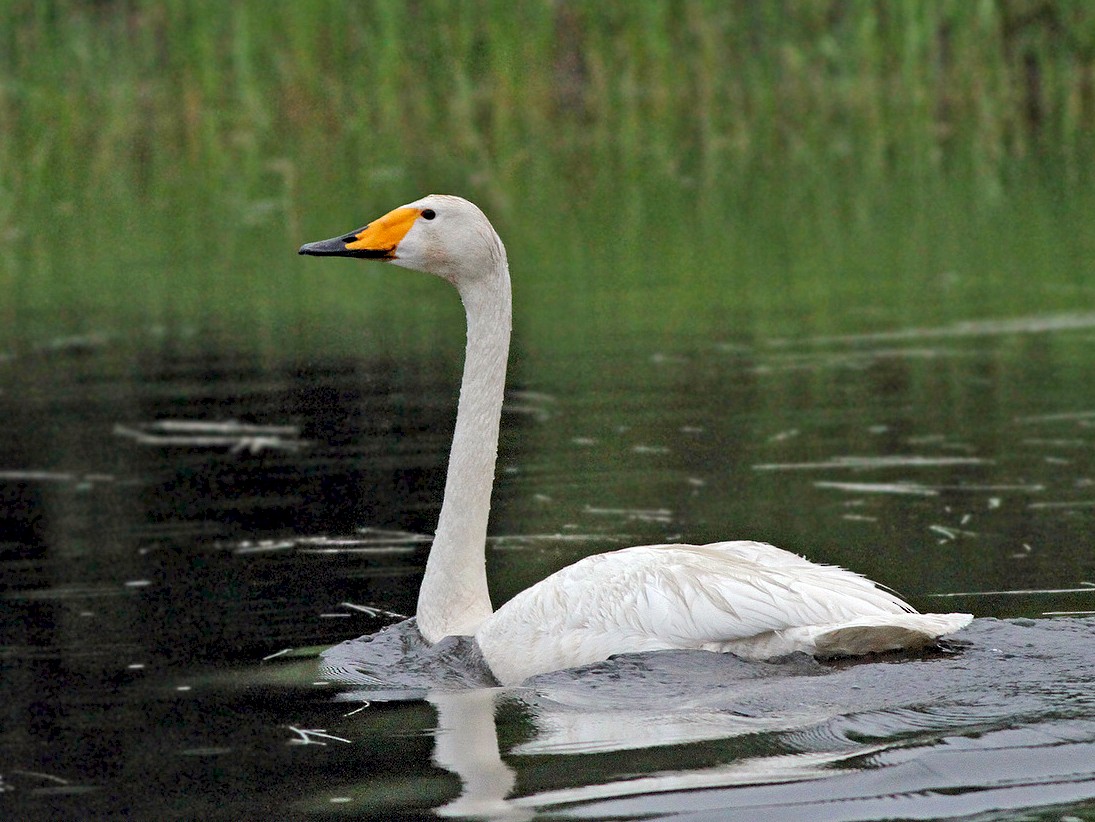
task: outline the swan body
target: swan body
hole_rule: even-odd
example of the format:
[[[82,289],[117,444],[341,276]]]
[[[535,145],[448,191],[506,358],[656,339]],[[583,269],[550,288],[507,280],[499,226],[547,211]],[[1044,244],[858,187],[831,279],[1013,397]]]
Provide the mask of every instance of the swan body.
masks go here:
[[[672,649],[701,649],[733,653],[749,659],[766,659],[798,651],[826,657],[923,647],[971,622],[970,614],[920,614],[901,599],[858,574],[834,566],[820,565],[762,542],[736,541],[710,544],[640,546],[587,557],[547,577],[492,611],[485,570],[485,546],[511,328],[511,288],[505,247],[484,214],[468,200],[447,195],[431,195],[401,207],[350,234],[302,246],[300,254],[374,259],[437,275],[457,287],[468,321],[466,356],[443,503],[419,595],[416,617],[419,630],[430,644],[452,635],[474,635],[493,674],[502,684],[514,684],[536,674],[605,660],[613,654]]]

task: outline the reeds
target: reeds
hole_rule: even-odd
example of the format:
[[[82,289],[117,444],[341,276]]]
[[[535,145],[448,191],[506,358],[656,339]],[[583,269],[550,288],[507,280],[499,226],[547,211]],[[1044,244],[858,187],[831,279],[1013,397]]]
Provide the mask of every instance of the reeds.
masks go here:
[[[839,257],[857,222],[884,222],[895,235],[916,231],[947,181],[963,179],[948,211],[993,201],[1025,168],[1049,166],[1076,192],[1091,181],[1095,118],[1095,3],[1044,0],[937,0],[885,2],[846,0],[588,0],[372,0],[245,0],[229,4],[183,0],[10,0],[0,6],[0,292],[0,324],[101,302],[128,307],[136,294],[164,315],[178,305],[261,306],[272,288],[300,288],[303,308],[321,315],[333,307],[303,285],[258,283],[265,264],[254,250],[275,241],[288,261],[297,241],[342,219],[434,190],[465,192],[486,205],[505,235],[534,259],[553,259],[569,277],[577,248],[602,248],[606,264],[642,273],[654,249],[676,254],[658,220],[677,202],[699,238],[748,269],[751,258],[812,240]],[[145,276],[181,256],[195,260],[183,281]],[[816,288],[820,306],[832,282],[805,276],[800,287]],[[545,205],[541,215],[512,214],[514,204]],[[725,286],[714,280],[697,285],[697,301]],[[579,219],[611,207],[612,222]],[[94,285],[71,265],[99,273]],[[765,232],[763,253],[747,246]],[[740,231],[728,236],[727,214]],[[560,243],[561,231],[583,232]]]
[[[633,167],[711,187],[726,174],[776,166],[803,172],[836,166],[876,175],[899,169],[920,173],[959,164],[987,181],[999,178],[1009,159],[1039,154],[1079,167],[1089,157],[1095,114],[1095,6],[1082,2],[935,0],[928,2],[702,2],[537,2],[422,0],[415,2],[324,0],[222,4],[169,0],[15,2],[0,8],[0,180],[8,196],[57,189],[156,188],[200,176],[219,183],[269,174],[268,159],[323,150],[337,172],[373,181],[397,167],[428,167],[431,178],[444,174],[492,180],[499,197],[517,179],[554,177],[560,164],[584,176],[625,178]]]

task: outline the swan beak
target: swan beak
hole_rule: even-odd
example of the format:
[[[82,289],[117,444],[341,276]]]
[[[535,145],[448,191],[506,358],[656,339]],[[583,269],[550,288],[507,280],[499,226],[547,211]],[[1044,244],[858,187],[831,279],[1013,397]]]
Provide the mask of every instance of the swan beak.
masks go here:
[[[402,207],[394,210],[350,234],[321,241],[306,244],[301,246],[298,253],[302,255],[325,256],[340,256],[382,260],[396,260],[396,248],[406,235],[421,213],[421,209]]]

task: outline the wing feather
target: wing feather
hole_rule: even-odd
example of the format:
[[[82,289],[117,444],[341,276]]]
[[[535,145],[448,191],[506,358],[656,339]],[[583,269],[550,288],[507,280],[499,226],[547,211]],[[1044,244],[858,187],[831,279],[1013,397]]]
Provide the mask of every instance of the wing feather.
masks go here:
[[[535,673],[594,662],[614,654],[664,649],[699,648],[729,651],[760,659],[799,650],[823,652],[814,641],[828,635],[829,646],[839,652],[843,636],[848,646],[867,647],[871,643],[865,637],[873,628],[890,625],[893,638],[919,632],[926,638],[935,623],[925,622],[905,601],[860,575],[835,566],[817,564],[763,542],[737,541],[702,545],[664,545],[640,546],[588,557],[559,571],[514,597],[481,626],[476,636],[489,665],[502,682],[517,682]]]

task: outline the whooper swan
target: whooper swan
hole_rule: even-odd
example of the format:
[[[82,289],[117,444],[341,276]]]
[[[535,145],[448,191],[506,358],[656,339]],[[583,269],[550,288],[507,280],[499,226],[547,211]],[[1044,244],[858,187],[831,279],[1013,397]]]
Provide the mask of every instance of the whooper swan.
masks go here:
[[[923,646],[970,623],[969,614],[923,614],[861,575],[836,567],[816,564],[765,543],[749,541],[633,547],[587,557],[547,577],[493,611],[486,578],[485,546],[511,328],[511,287],[505,247],[480,208],[458,196],[430,195],[394,210],[353,233],[301,246],[299,254],[374,259],[439,276],[457,288],[467,316],[466,357],[441,513],[419,593],[416,616],[419,632],[431,644],[451,635],[473,635],[496,679],[510,685],[536,674],[604,660],[614,654],[666,649],[701,649],[728,652],[750,659],[764,659],[799,651],[820,656],[854,655]]]

